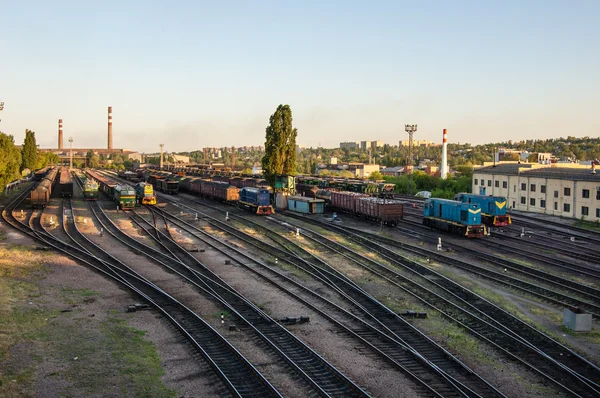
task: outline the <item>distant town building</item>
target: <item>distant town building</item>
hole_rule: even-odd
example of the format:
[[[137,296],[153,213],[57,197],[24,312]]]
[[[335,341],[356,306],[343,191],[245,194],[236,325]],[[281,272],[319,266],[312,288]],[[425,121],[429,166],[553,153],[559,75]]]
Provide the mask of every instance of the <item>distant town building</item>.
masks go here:
[[[336,157],[331,157],[330,160],[329,164],[332,165],[337,165],[338,163],[338,158]]]
[[[380,170],[381,174],[384,176],[396,177],[402,175],[404,172],[404,167],[402,166],[398,166],[394,167],[387,167]]]
[[[413,146],[416,147],[426,147],[434,145],[436,145],[432,142],[427,140],[413,140]],[[409,140],[402,140],[398,142],[400,147],[404,146],[408,147],[410,142]],[[442,144],[437,144],[437,145],[441,145]]]
[[[344,142],[340,143],[340,149],[360,149],[360,143],[358,142]]]
[[[182,155],[178,155],[172,154],[174,155],[170,155],[173,157],[174,163],[185,164],[191,163],[190,162],[189,156]]]

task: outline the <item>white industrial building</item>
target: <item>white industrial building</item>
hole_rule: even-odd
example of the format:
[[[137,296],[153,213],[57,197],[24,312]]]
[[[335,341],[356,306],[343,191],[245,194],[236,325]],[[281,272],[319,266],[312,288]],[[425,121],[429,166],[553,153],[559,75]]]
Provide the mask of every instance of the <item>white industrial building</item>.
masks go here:
[[[583,166],[576,164],[551,164],[547,165],[533,164],[501,164],[494,166],[489,166],[473,170],[472,192],[495,196],[503,196],[507,198],[509,208],[522,211],[534,212],[558,216],[582,219],[589,221],[600,221],[600,173],[595,173],[591,166]]]

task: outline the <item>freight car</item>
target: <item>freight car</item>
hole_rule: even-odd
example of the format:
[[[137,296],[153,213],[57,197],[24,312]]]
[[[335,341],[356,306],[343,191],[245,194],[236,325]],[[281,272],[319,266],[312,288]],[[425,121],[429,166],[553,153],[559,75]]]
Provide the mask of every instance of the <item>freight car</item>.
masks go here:
[[[245,187],[239,190],[239,207],[260,215],[265,215],[274,214],[274,209],[270,202],[270,190],[263,188],[259,188]]]
[[[149,205],[156,205],[156,197],[154,194],[154,190],[152,185],[144,182],[139,182],[134,186],[136,194],[138,204]]]
[[[481,208],[476,204],[437,198],[429,198],[424,202],[423,211],[423,224],[429,227],[446,231],[471,238],[478,238],[483,237],[486,233],[486,227],[481,221]]]
[[[35,171],[34,176],[34,181],[41,181],[46,175],[50,169],[49,167],[46,167]]]
[[[52,192],[54,183],[58,173],[58,168],[51,168],[45,175],[40,182],[30,193],[30,203],[32,207],[45,207],[49,202]]]
[[[228,203],[232,203],[236,204],[240,199],[239,188],[232,186],[225,182],[217,181],[203,181],[199,184],[200,188],[200,193],[201,195]]]
[[[156,190],[169,194],[177,194],[179,190],[179,181],[165,178],[159,178],[158,180],[157,178],[154,187]]]
[[[482,209],[482,221],[485,225],[498,227],[510,225],[512,222],[510,217],[507,213],[507,199],[504,197],[465,193],[460,193],[455,196],[455,200],[462,201],[460,202],[477,204]]]
[[[388,226],[396,226],[401,219],[402,221],[404,204],[400,201],[388,199],[369,197],[356,197],[356,213],[358,217],[374,220],[382,223]]]
[[[356,199],[360,197],[369,197],[369,195],[362,194],[353,192],[347,192],[344,191],[340,192],[331,192],[331,206],[343,212],[349,213],[355,216],[356,212]]]
[[[72,197],[73,193],[73,181],[69,169],[66,167],[62,167],[60,170],[60,174],[58,187],[58,191],[61,197]]]

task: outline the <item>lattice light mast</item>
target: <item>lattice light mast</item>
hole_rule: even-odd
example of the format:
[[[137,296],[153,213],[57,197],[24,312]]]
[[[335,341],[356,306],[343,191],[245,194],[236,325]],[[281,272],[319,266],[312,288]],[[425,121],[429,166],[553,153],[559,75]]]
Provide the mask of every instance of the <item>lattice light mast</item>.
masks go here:
[[[73,138],[71,137],[69,137],[68,142],[69,140],[70,148],[70,165],[69,169],[72,170],[73,162],[73,155],[72,146]]]
[[[4,107],[4,102],[0,101],[0,111],[3,111]],[[1,118],[0,120],[1,122]]]
[[[413,135],[417,130],[417,126],[416,124],[414,125],[405,125],[405,130],[409,135],[409,149],[408,162],[408,166],[413,166]]]

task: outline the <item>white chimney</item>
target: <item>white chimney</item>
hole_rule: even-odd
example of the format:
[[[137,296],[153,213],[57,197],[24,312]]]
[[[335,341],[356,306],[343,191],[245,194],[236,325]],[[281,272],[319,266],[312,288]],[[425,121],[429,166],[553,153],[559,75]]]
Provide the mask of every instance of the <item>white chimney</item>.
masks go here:
[[[446,178],[448,170],[447,163],[447,130],[443,128],[443,140],[442,153],[441,174],[441,178],[444,179]]]

